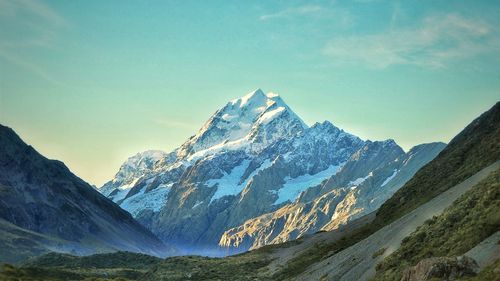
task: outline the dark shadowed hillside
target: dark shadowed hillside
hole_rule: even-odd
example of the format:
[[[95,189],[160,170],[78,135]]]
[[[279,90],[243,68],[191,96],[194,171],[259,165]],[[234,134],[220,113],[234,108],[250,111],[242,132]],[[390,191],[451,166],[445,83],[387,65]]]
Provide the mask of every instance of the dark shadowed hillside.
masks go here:
[[[131,215],[103,196],[88,184],[70,172],[62,162],[47,159],[23,142],[10,128],[0,125],[0,229],[2,250],[0,254],[0,261],[15,262],[31,256],[50,251],[57,251],[78,254],[88,254],[121,250],[145,253],[162,256],[171,254],[170,250],[152,234],[133,219]]]

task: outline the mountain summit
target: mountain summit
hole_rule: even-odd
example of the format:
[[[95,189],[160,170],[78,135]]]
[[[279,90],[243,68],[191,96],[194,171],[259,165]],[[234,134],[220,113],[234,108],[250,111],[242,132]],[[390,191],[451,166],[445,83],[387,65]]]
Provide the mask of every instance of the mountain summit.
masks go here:
[[[142,152],[127,160],[113,179],[99,189],[102,193],[117,203],[164,241],[174,244],[189,253],[214,255],[227,254],[219,245],[233,248],[237,251],[294,238],[320,229],[328,224],[333,228],[376,208],[406,181],[420,167],[435,156],[444,145],[437,145],[435,149],[422,150],[413,165],[403,165],[410,157],[392,140],[378,142],[364,141],[326,121],[308,127],[276,93],[265,93],[258,89],[240,98],[232,100],[213,114],[197,133],[178,148],[169,153],[155,152]],[[296,218],[313,216],[321,218],[306,226],[306,221],[292,221],[286,231],[280,222],[284,221],[277,212],[284,214],[293,209]],[[258,224],[264,229],[255,228],[254,233],[242,232],[245,224],[253,224],[253,219],[266,214],[270,216],[271,227],[265,223]],[[341,208],[337,206],[343,198],[350,201]],[[320,203],[314,203],[319,198],[331,198]],[[306,210],[303,204],[316,206]],[[281,235],[275,239],[268,232]],[[335,220],[340,214],[343,220]]]
[[[256,152],[263,149],[270,144],[281,138],[288,137],[292,137],[303,131],[307,127],[303,121],[286,105],[279,95],[272,93],[265,94],[260,88],[240,98],[232,100],[224,107],[216,111],[195,136],[191,137],[187,142],[183,144],[179,150],[178,155],[179,158],[190,157],[187,159],[197,159],[205,155],[215,153],[221,150],[228,149],[232,150],[239,149],[246,149]]]

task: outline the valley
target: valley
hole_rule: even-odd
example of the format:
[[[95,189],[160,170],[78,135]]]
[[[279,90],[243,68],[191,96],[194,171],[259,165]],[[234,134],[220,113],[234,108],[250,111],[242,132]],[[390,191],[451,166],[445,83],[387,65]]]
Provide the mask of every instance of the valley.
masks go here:
[[[0,281],[500,281],[500,1],[322,0],[266,1],[115,1],[0,0]]]
[[[500,103],[476,119],[459,134],[432,160],[426,164],[407,182],[376,210],[352,219],[347,223],[330,230],[308,234],[289,241],[272,245],[263,245],[245,253],[222,258],[195,256],[190,255],[163,259],[137,254],[122,252],[82,257],[72,255],[50,253],[21,263],[17,266],[5,265],[0,276],[6,280],[18,280],[16,276],[22,276],[21,280],[82,280],[89,278],[136,280],[360,280],[396,280],[412,274],[426,274],[424,263],[412,272],[410,268],[423,261],[446,265],[470,276],[481,276],[486,280],[495,280],[495,271],[498,264],[498,247],[494,246],[498,238],[498,179],[500,147],[496,141],[500,135]],[[472,260],[470,264],[459,265],[455,262],[461,254]],[[448,271],[439,271],[437,276],[447,276]],[[102,256],[107,262],[95,264]],[[355,162],[342,167],[355,166],[361,162]],[[451,234],[434,235],[443,231]],[[143,259],[147,266],[139,264]],[[373,172],[370,178],[378,173]],[[385,178],[383,182],[391,182]],[[330,178],[326,183],[336,178]]]

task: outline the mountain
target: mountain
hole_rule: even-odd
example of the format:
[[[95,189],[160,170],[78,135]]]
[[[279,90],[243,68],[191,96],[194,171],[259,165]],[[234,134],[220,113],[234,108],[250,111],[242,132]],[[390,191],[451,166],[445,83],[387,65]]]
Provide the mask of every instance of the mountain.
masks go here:
[[[99,189],[103,193],[122,207],[165,242],[172,243],[188,252],[211,254],[227,254],[228,249],[220,249],[219,244],[237,245],[232,242],[225,243],[228,230],[242,226],[246,221],[287,208],[297,200],[301,204],[317,200],[329,192],[336,199],[325,205],[333,211],[340,198],[333,193],[357,197],[363,189],[363,206],[345,209],[344,219],[337,224],[346,223],[349,217],[375,209],[424,164],[435,156],[444,145],[438,144],[432,149],[423,149],[413,164],[403,167],[402,163],[412,155],[417,149],[407,154],[392,140],[378,142],[364,141],[327,121],[307,126],[276,93],[264,93],[259,89],[232,101],[214,113],[198,132],[171,153],[146,151],[129,158],[122,166],[114,178]],[[317,225],[295,235],[284,235],[279,241],[296,238],[302,234],[321,229],[330,220],[325,218]],[[354,192],[355,186],[361,186],[364,180],[371,182],[375,178],[379,181],[375,184],[365,183],[366,187]],[[381,189],[380,196],[375,196],[375,188]],[[263,244],[276,242],[266,239]],[[299,224],[295,228],[304,228]]]
[[[15,262],[24,258],[50,251],[84,254],[122,250],[145,253],[160,256],[172,254],[173,249],[166,246],[149,231],[133,219],[132,216],[98,192],[88,184],[70,172],[62,162],[47,159],[22,141],[11,128],[0,125],[0,243],[2,250],[0,256],[1,261]]]

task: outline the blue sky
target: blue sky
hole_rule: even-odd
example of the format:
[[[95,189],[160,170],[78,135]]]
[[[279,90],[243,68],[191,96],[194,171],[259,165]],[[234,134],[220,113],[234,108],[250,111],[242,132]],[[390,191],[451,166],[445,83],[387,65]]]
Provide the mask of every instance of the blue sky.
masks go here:
[[[25,140],[48,157],[62,160],[78,175],[90,182],[99,185],[111,178],[123,160],[135,153],[148,149],[172,150],[195,132],[212,113],[227,102],[256,88],[279,93],[292,109],[308,123],[327,120],[365,139],[379,140],[393,138],[406,149],[423,142],[448,141],[474,118],[500,100],[500,5],[498,1],[180,1],[60,1],[0,0],[0,123],[13,127]]]

